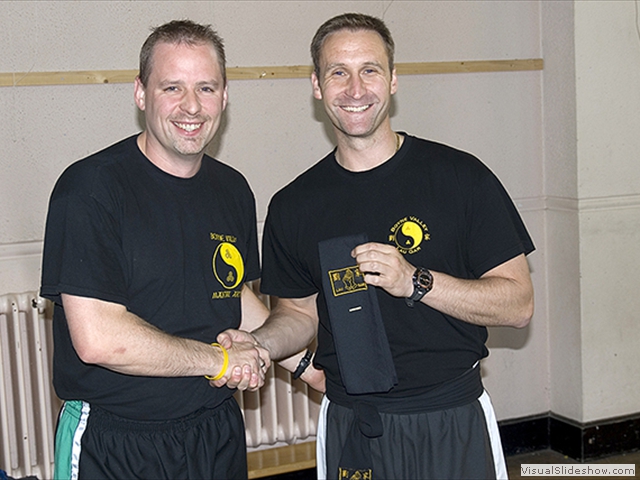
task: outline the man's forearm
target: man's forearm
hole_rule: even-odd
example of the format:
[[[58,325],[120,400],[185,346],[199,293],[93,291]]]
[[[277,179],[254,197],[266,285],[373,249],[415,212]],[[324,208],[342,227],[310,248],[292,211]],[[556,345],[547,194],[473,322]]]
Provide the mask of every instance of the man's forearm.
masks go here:
[[[441,312],[469,323],[486,326],[506,326],[523,327],[527,325],[533,313],[533,291],[528,264],[523,253],[488,271],[478,279],[471,280],[456,278],[440,272],[432,271],[433,280],[431,290],[422,297],[421,302]],[[364,275],[365,282],[383,289],[395,297],[404,298],[410,297],[414,290],[413,277],[416,267],[408,262],[394,246],[370,242],[356,247],[352,253]],[[430,265],[422,265],[428,269]]]
[[[104,336],[101,342],[91,342],[92,346],[87,346],[87,341],[74,342],[79,355],[85,362],[95,364],[117,372],[132,375],[173,377],[206,375],[214,375],[222,369],[224,358],[223,351],[208,344],[167,334],[129,313],[128,318],[120,320],[120,332]]]
[[[486,326],[504,326],[523,327],[527,325],[533,313],[533,291],[525,257],[521,256],[511,260],[484,275],[478,280],[467,280],[455,278],[438,272],[433,272],[433,289],[420,300],[432,308],[469,323]]]
[[[222,349],[203,342],[174,336],[164,332],[128,311],[120,305],[93,299],[63,295],[63,303],[74,347],[81,360],[87,363],[99,365],[117,372],[131,375],[175,377],[208,375],[215,376],[221,372],[225,363],[225,357]],[[238,344],[228,352],[230,365],[254,364],[256,371],[260,368],[253,345]]]
[[[279,299],[266,322],[252,333],[261,346],[268,350],[272,360],[281,360],[296,354],[309,345],[316,335],[318,322],[315,300],[317,295],[302,299]]]
[[[272,315],[266,323],[252,333],[261,346],[269,351],[271,359],[275,361],[284,359],[297,353],[312,341],[316,334],[316,330],[310,323],[295,321],[288,317]]]

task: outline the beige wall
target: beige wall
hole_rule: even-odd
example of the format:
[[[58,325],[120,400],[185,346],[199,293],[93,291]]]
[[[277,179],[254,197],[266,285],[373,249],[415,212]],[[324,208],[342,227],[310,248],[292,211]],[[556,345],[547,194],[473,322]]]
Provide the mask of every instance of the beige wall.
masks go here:
[[[582,338],[583,414],[585,420],[621,415],[640,410],[640,294],[640,255],[638,247],[640,240],[640,35],[637,30],[638,3],[625,1],[576,2],[575,11],[575,32],[577,111],[578,195],[580,207],[581,325]]]
[[[542,1],[541,5],[543,55],[545,60],[543,83],[544,196],[546,205],[544,247],[545,252],[547,309],[549,325],[549,373],[550,411],[583,422],[636,414],[640,411],[640,331],[638,327],[640,300],[637,291],[640,281],[640,256],[636,247],[640,237],[640,37],[637,28],[637,2],[625,1]]]
[[[545,210],[544,214],[545,234],[542,247],[546,272],[546,281],[542,292],[538,290],[537,299],[543,291],[548,303],[537,304],[537,309],[545,308],[549,326],[548,336],[549,352],[549,408],[555,413],[571,419],[582,420],[582,356],[581,351],[579,225],[578,213],[577,172],[575,59],[574,44],[574,2],[541,2],[542,34],[542,45],[545,64],[543,79],[543,119],[544,163],[543,173]]]
[[[539,249],[529,257],[536,291],[536,315],[527,330],[493,329],[490,335],[491,356],[483,363],[483,375],[500,420],[553,411],[581,422],[640,411],[636,320],[640,295],[633,295],[640,257],[632,247],[637,236],[639,184],[638,134],[640,47],[632,22],[633,2],[509,1],[260,1],[155,2],[11,1],[0,1],[1,72],[136,69],[139,48],[151,27],[177,17],[212,23],[227,42],[228,66],[309,65],[308,45],[315,29],[330,16],[350,10],[384,16],[397,42],[397,62],[545,58],[545,71],[524,72],[401,76],[393,111],[393,128],[456,146],[475,153],[497,173],[517,203]],[[35,289],[38,285],[41,243],[48,196],[58,175],[71,162],[141,129],[130,84],[101,85],[0,88],[0,110],[3,114],[0,147],[0,294]],[[230,85],[230,102],[219,139],[211,146],[211,153],[244,172],[256,193],[259,222],[263,222],[270,195],[333,148],[323,111],[313,100],[309,80],[232,81]]]

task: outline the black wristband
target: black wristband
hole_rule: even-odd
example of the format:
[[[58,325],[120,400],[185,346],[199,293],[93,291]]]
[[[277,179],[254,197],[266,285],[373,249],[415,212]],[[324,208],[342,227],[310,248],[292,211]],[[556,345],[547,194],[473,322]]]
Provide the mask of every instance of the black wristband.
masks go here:
[[[293,379],[298,379],[306,370],[311,363],[311,360],[313,356],[313,352],[308,349],[303,357],[300,361],[296,369],[293,373]]]

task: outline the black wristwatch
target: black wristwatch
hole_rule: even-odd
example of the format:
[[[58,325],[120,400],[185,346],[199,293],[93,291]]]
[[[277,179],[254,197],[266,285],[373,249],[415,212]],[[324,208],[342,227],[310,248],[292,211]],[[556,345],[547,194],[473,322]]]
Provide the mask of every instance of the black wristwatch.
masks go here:
[[[314,353],[310,350],[307,351],[300,361],[296,369],[293,373],[293,379],[297,379],[304,373],[311,363],[312,358]]]
[[[419,301],[433,288],[433,277],[431,273],[428,269],[419,266],[414,273],[412,278],[413,282],[414,290],[411,296],[404,299],[408,307],[413,307],[414,303]]]

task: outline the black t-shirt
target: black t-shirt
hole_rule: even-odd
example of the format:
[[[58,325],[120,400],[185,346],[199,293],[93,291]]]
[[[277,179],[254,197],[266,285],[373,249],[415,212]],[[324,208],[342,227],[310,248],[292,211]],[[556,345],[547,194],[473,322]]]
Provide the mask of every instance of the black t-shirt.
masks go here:
[[[212,343],[223,329],[239,327],[241,316],[240,293],[244,282],[260,277],[254,197],[244,177],[231,168],[205,155],[199,173],[188,179],[171,176],[154,165],[138,150],[135,135],[72,165],[58,179],[51,197],[45,237],[41,294],[55,302],[54,321],[54,385],[60,398],[89,401],[123,417],[142,419],[169,419],[184,416],[204,406],[215,407],[234,393],[228,388],[212,388],[204,377],[166,378],[123,375],[101,367],[83,363],[73,349],[60,297],[64,293],[122,304],[130,311],[169,334]]]
[[[343,392],[322,285],[322,275],[318,252],[318,242],[331,238],[366,232],[369,240],[396,246],[410,263],[466,279],[476,279],[491,269],[520,254],[533,252],[534,246],[512,201],[494,174],[474,156],[449,147],[407,135],[401,149],[388,161],[374,169],[358,173],[345,170],[336,162],[334,153],[330,154],[275,195],[270,204],[264,233],[262,289],[264,293],[285,298],[302,298],[318,292],[318,308],[320,319],[316,365],[325,370],[329,397],[336,387]],[[377,294],[399,381],[398,385],[385,395],[395,397],[420,393],[459,375],[488,354],[485,344],[487,336],[486,328],[461,321],[421,304],[409,309],[403,298],[396,298],[376,287]]]

